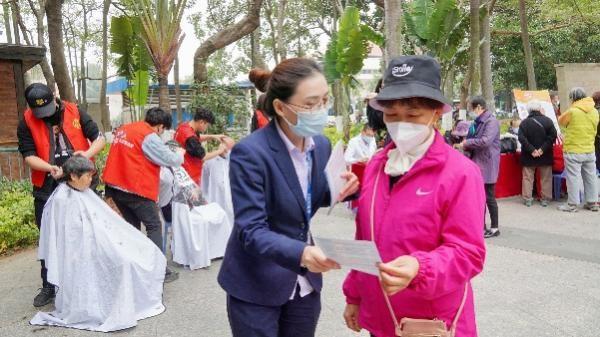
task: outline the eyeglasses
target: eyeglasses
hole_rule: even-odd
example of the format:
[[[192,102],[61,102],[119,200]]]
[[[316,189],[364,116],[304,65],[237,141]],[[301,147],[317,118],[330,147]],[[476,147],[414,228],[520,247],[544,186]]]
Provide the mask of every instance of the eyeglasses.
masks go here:
[[[328,110],[333,106],[333,102],[334,100],[332,96],[326,96],[321,102],[313,104],[314,105],[299,105],[291,103],[283,102],[285,104],[289,106],[295,107],[303,110],[297,110],[291,109],[293,112],[298,113],[313,113],[324,108]]]

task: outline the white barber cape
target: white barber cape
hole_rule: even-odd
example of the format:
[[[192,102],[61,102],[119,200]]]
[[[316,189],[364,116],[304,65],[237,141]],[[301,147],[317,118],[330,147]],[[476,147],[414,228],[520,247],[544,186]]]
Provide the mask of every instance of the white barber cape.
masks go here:
[[[232,225],[234,222],[234,215],[229,176],[229,153],[226,158],[219,156],[204,163],[201,184],[202,193],[205,199],[209,202],[216,203],[224,209]]]
[[[201,195],[198,187],[183,168],[162,168],[172,173],[164,172],[161,176],[163,188],[172,188],[174,197],[171,201],[172,213],[172,240],[171,247],[173,255],[173,261],[188,267],[193,270],[210,266],[212,259],[223,257],[232,227],[224,210],[216,203],[206,204]]]
[[[377,150],[377,147],[374,136],[366,141],[361,134],[359,134],[349,140],[347,148],[344,154],[344,158],[347,164],[351,165],[355,163],[360,162],[366,159],[368,160],[374,155]]]
[[[48,271],[48,281],[57,287],[54,312],[38,312],[29,323],[36,325],[50,325],[105,332],[120,330],[136,326],[138,320],[157,315],[165,310],[162,299],[166,260],[161,251],[143,234],[124,220],[90,189],[80,192],[63,183],[59,185],[44,207],[40,237],[38,257],[44,260]]]

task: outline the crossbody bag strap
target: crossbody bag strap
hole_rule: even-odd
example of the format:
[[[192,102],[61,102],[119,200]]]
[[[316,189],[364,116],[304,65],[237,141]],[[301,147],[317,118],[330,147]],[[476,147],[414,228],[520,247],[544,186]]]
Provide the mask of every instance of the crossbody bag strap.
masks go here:
[[[370,221],[371,241],[375,242],[375,233],[374,229],[375,217],[375,201],[377,189],[379,184],[379,180],[381,175],[381,170],[378,170],[374,185],[370,208]],[[455,335],[456,327],[457,325],[465,305],[468,293],[468,281],[465,285],[464,292],[461,302],[454,319],[452,323],[450,332],[452,337]],[[381,285],[382,292],[387,306],[393,321],[396,331],[400,331],[401,329],[400,323],[394,313],[393,307],[389,297]]]
[[[374,216],[375,212],[375,202],[377,189],[379,181],[381,174],[381,170],[378,170],[374,185],[370,208],[370,221],[371,241],[375,242],[374,222],[375,222]],[[380,285],[387,306],[397,332],[400,330],[400,325],[394,313],[389,296],[385,292],[382,286]]]
[[[459,307],[455,317],[452,323],[450,333],[451,331],[451,336],[454,337],[455,335],[457,325],[464,308],[468,294],[468,287],[469,283],[467,282],[466,281],[465,286],[464,293]]]

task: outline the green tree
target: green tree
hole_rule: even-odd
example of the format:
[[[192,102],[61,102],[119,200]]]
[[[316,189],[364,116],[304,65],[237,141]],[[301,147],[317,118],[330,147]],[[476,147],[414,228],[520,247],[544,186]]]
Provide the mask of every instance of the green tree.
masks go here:
[[[185,35],[181,30],[180,26],[187,0],[158,0],[154,1],[148,0],[129,0],[132,9],[140,19],[142,26],[142,36],[153,62],[159,85],[159,106],[166,111],[171,111],[168,86],[168,76],[172,68]]]
[[[350,89],[358,83],[353,76],[360,72],[363,67],[363,63],[368,54],[370,49],[369,42],[373,42],[379,45],[383,45],[383,37],[372,29],[371,27],[361,22],[359,9],[350,5],[344,11],[339,21],[339,27],[337,33],[334,34],[329,44],[325,57],[325,71],[328,81],[333,84],[335,100],[334,105],[335,112],[342,114],[344,121],[344,138],[347,142],[350,136],[350,120],[349,116],[350,94]]]

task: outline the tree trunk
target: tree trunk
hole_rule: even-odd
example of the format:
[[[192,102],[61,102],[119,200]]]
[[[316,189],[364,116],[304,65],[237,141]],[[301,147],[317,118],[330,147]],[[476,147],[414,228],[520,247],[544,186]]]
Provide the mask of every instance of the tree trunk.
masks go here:
[[[456,73],[455,69],[453,67],[449,67],[449,68],[446,73],[444,84],[444,96],[450,100],[453,100],[455,95],[454,92],[454,84]]]
[[[470,13],[471,41],[470,50],[470,54],[472,70],[470,85],[470,95],[474,96],[480,94],[480,59],[479,46],[481,38],[480,29],[480,0],[471,0]]]
[[[75,78],[77,78],[76,68],[77,68],[76,64],[74,65],[73,61],[73,57],[71,48],[71,44],[68,37],[69,36],[68,31],[65,26],[64,33],[65,37],[65,41],[67,45],[68,56],[68,60],[71,74],[71,84],[74,89],[75,87]],[[76,56],[76,52],[75,50],[75,54]]]
[[[171,113],[171,107],[169,98],[168,77],[168,73],[165,77],[165,75],[158,74],[159,90],[159,107],[169,114]]]
[[[107,88],[108,66],[108,16],[111,3],[111,0],[104,0],[103,5],[102,37],[102,70],[100,94],[100,103],[101,121],[104,132],[111,131],[112,127],[111,126],[110,111],[107,102]]]
[[[519,9],[520,17],[521,33],[523,46],[525,57],[525,63],[527,71],[528,90],[537,90],[537,86],[536,81],[533,60],[531,46],[528,29],[528,22],[526,10],[526,5],[525,0],[519,0]]]
[[[3,8],[3,13],[5,28],[7,38],[7,42],[8,44],[12,44],[13,43],[11,30],[10,7],[9,2],[5,2],[2,4]]]
[[[176,99],[177,119],[178,123],[182,123],[183,119],[183,113],[181,99],[181,92],[180,83],[179,72],[180,66],[179,61],[179,57],[175,58],[174,71],[175,93]]]
[[[18,4],[16,2],[12,2],[10,3],[12,15],[13,32],[15,44],[19,45],[21,44],[19,30],[17,13],[18,9],[17,8]]]
[[[36,18],[37,34],[37,45],[39,46],[46,47],[45,42],[45,27],[44,23],[45,11],[45,0],[39,0],[39,7],[36,7],[34,0],[28,0],[29,5],[32,11]],[[56,84],[52,70],[46,54],[40,65],[45,78],[47,84],[51,89],[54,93],[56,90]]]
[[[64,49],[64,39],[62,27],[63,26],[62,7],[62,0],[48,0],[45,5],[48,25],[49,44],[51,56],[51,62],[55,77],[59,90],[61,98],[68,101],[75,101],[75,96],[68,70]]]
[[[495,111],[494,91],[492,77],[491,52],[491,29],[490,25],[491,7],[490,8],[491,3],[488,1],[484,9],[484,14],[481,20],[481,30],[480,30],[483,40],[480,51],[481,69],[481,86],[483,95],[487,103],[488,110],[490,110],[493,114]]]
[[[391,58],[393,58],[402,55],[402,0],[385,0],[385,10],[384,8],[385,16],[384,20],[385,24],[385,60],[387,64]]]
[[[260,48],[261,44],[261,28],[257,27],[251,35],[251,62],[252,68],[268,69],[268,68],[265,62]]]
[[[80,77],[79,86],[81,91],[80,104],[86,111],[88,109],[87,94],[87,81],[88,73],[87,69],[85,56],[86,50],[86,45],[88,42],[88,37],[89,31],[88,26],[87,9],[84,1],[81,2],[82,7],[83,17],[83,36],[81,37],[80,58]]]
[[[207,69],[206,64],[210,56],[219,49],[223,48],[232,43],[253,32],[260,25],[260,11],[263,0],[251,0],[249,11],[245,17],[238,22],[222,30],[204,41],[196,51],[194,57],[194,78],[197,83],[204,83],[207,79]]]
[[[284,43],[284,25],[286,16],[286,12],[287,0],[280,0],[277,11],[277,17],[276,38],[276,42],[275,40],[277,54],[279,55],[279,61],[282,61],[287,58],[287,54],[286,47]]]

